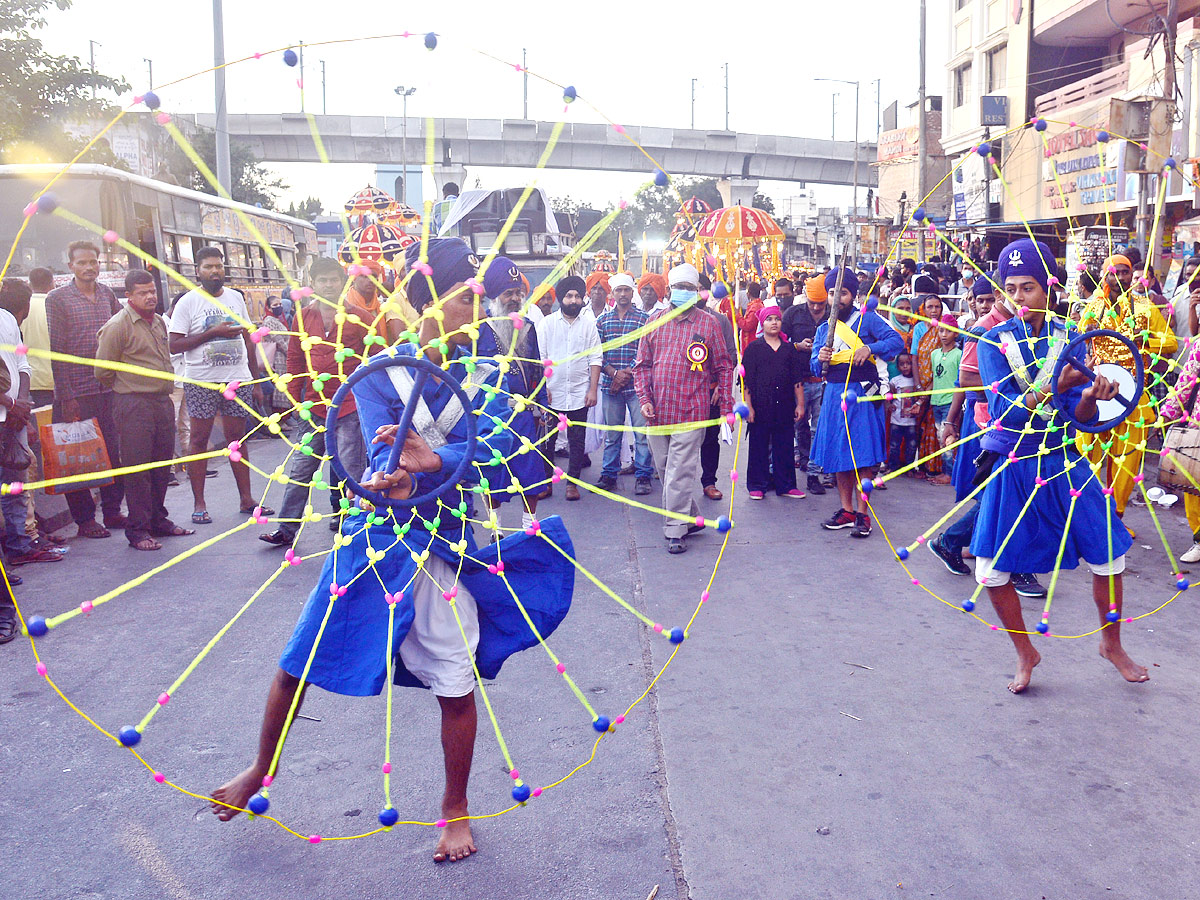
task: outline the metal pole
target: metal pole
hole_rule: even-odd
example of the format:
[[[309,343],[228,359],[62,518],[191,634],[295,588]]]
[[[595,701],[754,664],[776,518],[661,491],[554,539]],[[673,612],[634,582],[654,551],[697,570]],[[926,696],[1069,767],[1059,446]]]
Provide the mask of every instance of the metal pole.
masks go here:
[[[93,82],[91,86],[91,99],[94,100],[96,95],[94,79],[96,74],[94,55],[94,50],[96,46],[103,46],[93,40],[89,40],[89,67]]]
[[[836,140],[836,114],[838,93],[834,93],[832,97],[831,132],[831,141]]]
[[[729,64],[727,61],[724,65],[725,75],[725,131],[730,131],[729,120]]]
[[[402,94],[402,170],[401,193],[401,201],[402,205],[406,205],[407,186],[407,177],[408,173],[407,164],[407,103],[408,91],[404,90]]]
[[[326,60],[320,60],[321,68],[322,103],[322,115],[328,114],[327,113],[326,77]]]
[[[528,121],[528,81],[527,58],[527,50],[523,48],[522,53],[523,92],[523,119]]]
[[[695,89],[698,78],[691,78],[691,129],[695,130],[695,102],[696,96]]]
[[[148,80],[149,82],[148,87],[151,91],[153,88],[153,71],[152,60],[148,58],[144,58],[144,62],[146,62],[148,67]]]
[[[991,182],[991,164],[990,160],[985,158],[983,162],[984,168],[984,192],[985,212],[984,221],[986,225],[992,224],[992,219],[991,202],[990,198],[991,192],[990,186]],[[991,137],[990,132],[990,126],[985,126],[984,131],[984,138],[985,142],[990,142]]]
[[[223,24],[223,0],[213,0],[214,61],[215,89],[215,147],[217,180],[221,188],[232,196],[232,182],[227,114],[224,41]]]
[[[927,107],[926,96],[926,0],[920,0],[919,9],[919,38],[918,42],[919,74],[918,154],[917,205],[923,205],[926,201],[926,174],[928,150],[926,134],[927,120],[926,111]],[[924,234],[918,232],[918,257],[921,262],[926,260]]]
[[[299,81],[300,97],[300,112],[305,113],[304,88],[305,65],[304,58],[304,46],[302,41],[298,42],[299,54],[299,59],[300,77]]]
[[[853,169],[853,212],[852,221],[853,235],[851,245],[851,264],[857,264],[859,245],[859,229],[857,221],[858,212],[859,154],[859,102],[860,84],[856,80],[855,84],[856,90]]]
[[[876,121],[876,143],[878,143],[879,136],[881,132],[881,79],[875,79],[876,93],[876,110],[877,114]]]

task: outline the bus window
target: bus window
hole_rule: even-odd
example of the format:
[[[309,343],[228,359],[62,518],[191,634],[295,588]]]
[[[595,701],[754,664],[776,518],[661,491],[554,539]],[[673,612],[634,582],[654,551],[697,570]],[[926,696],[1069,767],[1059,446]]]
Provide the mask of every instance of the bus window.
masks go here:
[[[173,207],[175,215],[175,226],[181,232],[199,236],[202,232],[200,205],[197,201],[181,197],[173,197]]]
[[[258,269],[261,274],[261,280],[265,282],[272,282],[272,268],[268,262],[264,251],[261,246],[256,245],[251,247],[252,258],[257,264]]]
[[[16,249],[11,275],[25,275],[33,267],[47,267],[57,274],[66,274],[66,246],[74,240],[91,240],[105,250],[105,262],[113,264],[118,260],[124,266],[126,255],[123,251],[111,252],[90,230],[73,224],[58,216],[38,215],[25,220],[19,215],[0,216],[0,241],[6,249],[11,246],[23,221],[28,223]],[[103,224],[98,179],[80,179],[72,180],[64,179],[54,187],[60,206],[93,223]],[[6,178],[0,181],[0,209],[21,210],[45,184],[48,178],[40,176]]]

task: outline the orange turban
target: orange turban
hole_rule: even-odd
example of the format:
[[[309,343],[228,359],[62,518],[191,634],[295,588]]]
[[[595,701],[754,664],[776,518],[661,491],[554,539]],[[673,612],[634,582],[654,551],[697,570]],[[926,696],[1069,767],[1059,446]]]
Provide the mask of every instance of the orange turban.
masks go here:
[[[660,301],[667,295],[667,286],[665,278],[660,274],[651,272],[641,276],[637,283],[637,287],[639,292],[644,288],[648,286],[652,288]]]
[[[809,277],[805,284],[805,293],[807,297],[811,302],[818,303],[827,302],[828,298],[828,292],[824,284],[823,279],[816,277]]]
[[[1117,264],[1123,264],[1127,266],[1132,270],[1133,266],[1131,262],[1127,256],[1120,254],[1113,254],[1104,261],[1101,272],[1102,280],[1102,284],[1100,290],[1101,295],[1107,299],[1110,297],[1110,287],[1108,283],[1107,276],[1114,274],[1112,270]]]
[[[609,282],[610,274],[605,272],[596,271],[587,276],[586,283],[586,291],[590,294],[592,290],[597,284],[601,284],[604,288],[606,292],[609,292]]]

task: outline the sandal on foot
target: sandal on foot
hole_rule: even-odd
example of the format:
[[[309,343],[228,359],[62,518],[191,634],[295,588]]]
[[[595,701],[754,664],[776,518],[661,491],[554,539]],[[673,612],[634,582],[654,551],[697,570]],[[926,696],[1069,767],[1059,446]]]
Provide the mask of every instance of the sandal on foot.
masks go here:
[[[148,536],[135,543],[132,542],[128,545],[133,549],[141,551],[154,551],[162,549],[162,544],[152,537]]]
[[[212,524],[212,519],[208,511],[204,510],[205,511],[193,512],[191,516],[191,521],[195,524]]]
[[[194,529],[187,529],[177,525],[173,525],[171,529],[158,533],[153,534],[156,537],[178,537],[194,535],[196,533]]]
[[[111,533],[108,529],[94,521],[84,523],[78,526],[78,537],[99,539],[111,537]]]
[[[269,516],[274,515],[276,511],[274,509],[264,506],[251,506],[247,507],[242,507],[239,513],[247,515],[254,514],[256,509],[260,515]]]
[[[686,552],[686,544],[684,540],[679,538],[667,538],[667,552],[673,554],[680,554]]]

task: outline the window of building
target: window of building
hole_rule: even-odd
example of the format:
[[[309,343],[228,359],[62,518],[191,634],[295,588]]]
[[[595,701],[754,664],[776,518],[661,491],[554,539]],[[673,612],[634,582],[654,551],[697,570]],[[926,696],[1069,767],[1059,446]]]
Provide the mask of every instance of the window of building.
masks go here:
[[[986,52],[985,59],[986,67],[985,72],[986,78],[985,82],[986,93],[991,94],[1004,90],[1006,83],[1006,44]]]
[[[961,107],[967,103],[970,97],[971,63],[959,67],[954,70],[954,104],[955,108]]]

